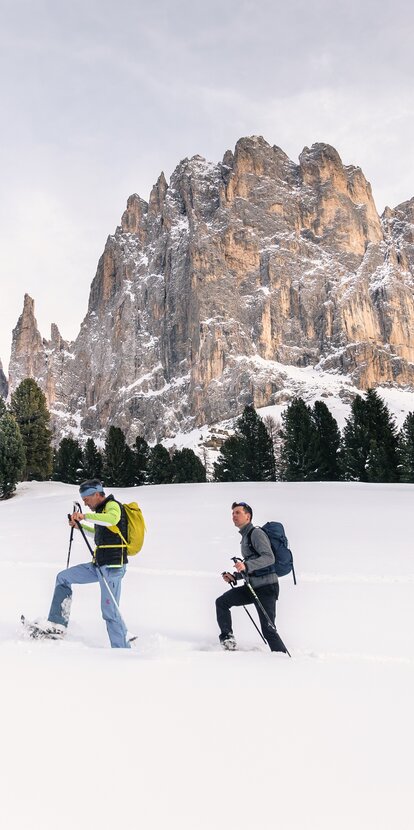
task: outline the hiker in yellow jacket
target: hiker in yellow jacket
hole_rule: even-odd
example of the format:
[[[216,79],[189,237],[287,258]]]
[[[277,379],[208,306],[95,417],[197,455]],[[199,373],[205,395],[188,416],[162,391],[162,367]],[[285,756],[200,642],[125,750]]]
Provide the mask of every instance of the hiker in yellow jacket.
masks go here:
[[[95,549],[92,562],[78,565],[65,569],[57,575],[55,589],[46,625],[47,635],[52,629],[56,637],[65,635],[69,621],[72,597],[72,585],[98,582],[101,590],[101,609],[112,648],[130,648],[125,624],[119,612],[119,604],[122,579],[125,573],[128,560],[125,541],[128,537],[127,520],[124,506],[111,495],[106,496],[100,481],[95,479],[82,482],[78,491],[89,512],[74,512],[69,518],[69,525],[78,528],[78,522],[89,532],[94,533]]]

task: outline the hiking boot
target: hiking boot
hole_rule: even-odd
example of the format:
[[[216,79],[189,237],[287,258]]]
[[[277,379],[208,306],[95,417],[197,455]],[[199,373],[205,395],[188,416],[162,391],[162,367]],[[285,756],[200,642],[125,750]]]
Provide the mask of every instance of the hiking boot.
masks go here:
[[[234,635],[231,633],[223,635],[220,636],[220,642],[223,649],[226,650],[232,651],[237,649],[237,644]]]

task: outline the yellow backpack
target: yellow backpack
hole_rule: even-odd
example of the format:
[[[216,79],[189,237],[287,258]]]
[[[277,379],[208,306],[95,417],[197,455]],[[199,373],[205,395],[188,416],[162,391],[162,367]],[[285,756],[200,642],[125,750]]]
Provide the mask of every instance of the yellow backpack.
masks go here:
[[[124,538],[118,527],[110,527],[111,531],[118,533],[127,548],[127,556],[133,556],[140,552],[144,542],[144,536],[146,529],[144,518],[141,509],[135,501],[130,503],[124,503],[123,505],[127,519],[127,539]]]

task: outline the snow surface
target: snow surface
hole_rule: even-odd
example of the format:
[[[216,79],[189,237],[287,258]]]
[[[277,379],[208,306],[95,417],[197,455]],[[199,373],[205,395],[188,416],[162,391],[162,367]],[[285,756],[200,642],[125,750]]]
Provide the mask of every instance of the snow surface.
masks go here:
[[[140,501],[149,528],[143,552],[130,563],[120,604],[130,630],[138,634],[137,648],[129,651],[110,650],[100,613],[98,588],[92,585],[75,588],[70,629],[65,642],[27,641],[18,620],[22,611],[29,618],[47,616],[56,572],[65,566],[69,539],[66,516],[78,494],[73,486],[50,482],[20,484],[16,498],[0,504],[2,599],[0,606],[1,692],[1,827],[10,830],[70,830],[88,828],[127,830],[210,830],[279,828],[285,830],[411,830],[413,823],[412,783],[414,671],[414,565],[412,538],[413,485],[251,483],[159,486],[114,491],[117,498]],[[218,648],[213,599],[226,588],[219,575],[239,549],[239,537],[231,522],[230,506],[233,499],[250,501],[255,509],[256,524],[272,518],[283,520],[295,557],[298,586],[285,576],[278,605],[278,628],[293,658],[267,652],[243,609],[234,610],[234,629],[241,650],[227,654]],[[72,550],[72,564],[89,559],[81,537],[77,535]]]

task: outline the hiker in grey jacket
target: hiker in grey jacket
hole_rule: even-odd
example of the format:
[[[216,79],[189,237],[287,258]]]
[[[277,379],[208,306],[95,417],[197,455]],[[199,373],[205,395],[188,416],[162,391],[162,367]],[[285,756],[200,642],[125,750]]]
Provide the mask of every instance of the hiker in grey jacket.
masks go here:
[[[220,630],[220,642],[225,650],[235,650],[237,646],[232,629],[231,607],[254,604],[254,598],[244,580],[250,583],[271,621],[275,621],[276,603],[279,592],[278,578],[274,568],[275,559],[267,534],[260,528],[255,527],[252,523],[253,512],[251,507],[243,502],[233,502],[232,507],[232,521],[241,534],[241,548],[242,560],[235,563],[235,573],[224,572],[223,579],[233,587],[216,599],[217,620]],[[272,651],[286,652],[286,649],[278,634],[269,625],[261,609],[257,607],[262,633]],[[234,585],[241,580],[243,584],[235,589]]]

